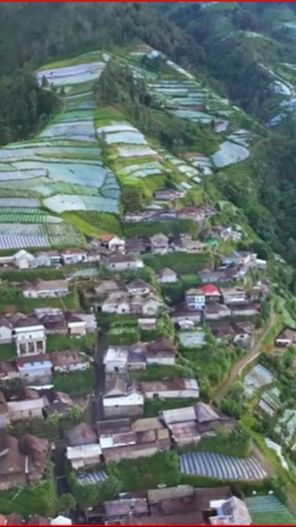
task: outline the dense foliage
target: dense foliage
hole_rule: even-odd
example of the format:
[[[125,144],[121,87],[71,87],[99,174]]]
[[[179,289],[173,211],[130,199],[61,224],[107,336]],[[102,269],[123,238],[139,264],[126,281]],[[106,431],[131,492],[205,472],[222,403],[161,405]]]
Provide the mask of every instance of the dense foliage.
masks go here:
[[[0,144],[3,144],[25,138],[39,127],[45,124],[49,117],[57,108],[59,104],[59,100],[55,92],[47,87],[42,88],[38,84],[30,68],[25,66],[6,76],[0,77]]]
[[[171,22],[162,17],[149,5],[140,4],[78,3],[64,3],[40,4],[37,9],[35,5],[10,4],[3,3],[0,10],[0,29],[1,37],[0,62],[2,71],[10,71],[27,61],[31,61],[35,65],[45,63],[49,60],[66,56],[79,54],[85,51],[96,49],[108,49],[114,46],[126,45],[137,40],[142,40],[165,53],[169,52],[173,59],[178,61],[183,60],[185,65],[200,64],[202,57],[202,51],[198,45]]]
[[[168,452],[158,453],[148,458],[140,458],[133,460],[132,465],[129,459],[124,459],[117,463],[110,463],[109,468],[110,474],[122,482],[123,488],[127,490],[151,489],[156,488],[159,484],[170,486],[178,485],[180,478],[179,463],[177,453],[173,451]]]

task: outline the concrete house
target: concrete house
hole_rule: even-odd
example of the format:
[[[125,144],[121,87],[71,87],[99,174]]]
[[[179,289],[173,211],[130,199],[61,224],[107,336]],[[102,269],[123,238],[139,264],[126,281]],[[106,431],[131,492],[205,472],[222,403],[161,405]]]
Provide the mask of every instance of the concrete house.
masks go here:
[[[161,233],[157,234],[153,235],[155,236],[150,237],[151,248],[151,252],[155,254],[167,254],[169,250],[169,240],[167,236],[164,234]]]
[[[39,252],[35,254],[35,266],[38,267],[49,267],[53,264],[51,264],[51,259],[48,253],[49,252]]]
[[[176,306],[172,313],[172,319],[174,323],[183,329],[190,329],[195,326],[199,325],[202,319],[202,312],[194,309],[190,309],[186,304],[183,304]]]
[[[185,302],[189,309],[199,310],[198,311],[202,310],[205,306],[206,299],[203,290],[200,288],[189,288],[185,293]]]
[[[51,281],[38,280],[35,284],[26,282],[22,288],[23,294],[25,298],[46,298],[59,297],[64,296],[68,294],[69,290],[68,282],[65,280],[49,280]]]
[[[163,421],[171,433],[171,436],[176,446],[181,447],[189,444],[198,443],[202,437],[212,437],[216,435],[219,430],[223,429],[228,430],[232,430],[236,425],[235,419],[228,417],[220,411],[215,409],[210,405],[199,401],[196,405],[189,407],[162,411],[161,416]]]
[[[140,342],[129,346],[109,346],[106,352],[104,357],[103,362],[105,366],[105,372],[110,374],[115,373],[126,373],[130,370],[137,370],[146,368],[146,344]]]
[[[35,256],[35,266],[38,267],[45,267],[56,266],[61,265],[62,261],[62,260],[61,256],[59,252],[55,250],[49,250],[51,251],[38,252]]]
[[[101,248],[104,248],[110,252],[114,251],[118,251],[122,253],[126,252],[125,251],[125,240],[115,235],[101,235],[99,239]]]
[[[240,318],[241,317],[254,317],[258,315],[260,311],[260,306],[251,302],[247,302],[249,303],[242,303],[232,304],[230,305],[231,311],[231,316],[234,317]]]
[[[13,327],[10,321],[6,317],[2,317],[1,319],[0,317],[0,342],[1,344],[5,343],[9,343],[12,342],[13,333]]]
[[[14,341],[16,346],[17,356],[34,355],[38,355],[46,352],[46,340],[45,329],[43,325],[34,317],[26,317],[18,320],[14,325]]]
[[[152,316],[157,314],[162,304],[158,299],[158,298],[151,296],[151,297],[142,301],[142,309],[140,313],[141,314],[145,316]]]
[[[138,295],[132,296],[127,293],[110,293],[101,305],[102,312],[109,313],[113,313],[118,315],[132,313],[147,316],[152,315],[156,315],[162,305],[161,301],[155,296],[151,293],[148,297],[146,296]]]
[[[105,368],[105,373],[125,373],[128,368],[128,348],[123,346],[109,346],[105,354],[103,361]]]
[[[229,288],[221,288],[221,292],[224,304],[228,305],[233,304],[245,303],[248,300],[246,292],[243,288],[235,287]]]
[[[226,500],[210,500],[209,507],[211,511],[215,512],[209,519],[211,525],[250,525],[253,523],[249,512],[246,503],[242,500],[235,496],[233,496]]]
[[[175,345],[166,337],[160,337],[154,342],[147,345],[146,351],[146,355],[147,365],[153,364],[164,365],[175,365],[176,349]]]
[[[146,295],[150,293],[151,291],[151,286],[141,279],[133,279],[127,286],[127,290],[130,295]]]
[[[231,316],[231,312],[229,308],[225,305],[217,303],[213,303],[211,304],[207,304],[205,310],[205,319],[210,321],[221,320],[227,318]]]
[[[24,398],[17,400],[11,400],[7,402],[9,412],[10,420],[15,421],[33,419],[43,419],[43,410],[45,409],[46,403],[45,398],[39,396],[35,390],[26,390],[24,394]]]
[[[174,240],[173,245],[175,251],[180,252],[184,252],[194,254],[198,254],[208,249],[208,248],[207,244],[202,242],[198,240],[193,240],[191,235],[187,234],[182,234]]]
[[[97,436],[93,429],[87,423],[80,423],[68,432],[67,437],[68,445],[66,451],[66,456],[73,469],[77,470],[99,464],[101,460],[101,447],[98,441]]]
[[[137,370],[146,369],[147,365],[146,360],[146,344],[145,344],[141,342],[129,346],[128,351],[128,370]]]
[[[35,266],[38,267],[47,267],[61,265],[62,260],[60,255],[58,251],[57,251],[51,250],[53,251],[44,251],[36,253],[35,258]]]
[[[20,269],[26,269],[34,267],[35,263],[35,256],[23,249],[22,249],[16,253],[13,258],[13,261],[14,265]]]
[[[286,347],[294,345],[296,342],[296,330],[286,327],[284,330],[279,333],[275,340],[275,345],[279,347]]]
[[[87,262],[92,263],[100,262],[101,260],[101,255],[96,251],[97,250],[91,249],[87,251]]]
[[[143,415],[144,402],[144,398],[137,385],[134,381],[130,382],[126,379],[114,375],[110,380],[107,381],[105,391],[103,398],[103,406],[105,418],[126,417],[134,417]]]
[[[20,377],[29,382],[36,380],[41,381],[39,380],[43,379],[45,383],[50,381],[52,374],[52,368],[51,355],[44,353],[37,355],[20,357],[16,360],[16,364]]]
[[[54,372],[65,373],[79,371],[84,371],[90,368],[90,360],[85,353],[78,351],[74,351],[71,350],[67,351],[58,351],[50,353],[50,358]]]
[[[221,297],[221,293],[218,287],[212,284],[208,283],[208,284],[203,285],[199,288],[203,293],[205,297],[206,303],[213,302],[219,302]]]
[[[57,308],[38,308],[34,310],[35,317],[36,316],[40,323],[44,326],[46,334],[68,334],[68,329],[64,313],[61,309]]]
[[[81,319],[80,316],[69,311],[65,313],[65,317],[68,329],[69,335],[79,336],[77,337],[86,335],[86,321]]]
[[[92,333],[96,331],[97,327],[97,323],[96,316],[92,313],[79,313],[78,316],[86,325],[85,330],[86,328],[86,333]]]
[[[83,249],[77,248],[68,248],[70,249],[65,249],[61,251],[61,256],[63,265],[73,264],[77,264],[82,263],[87,261],[87,251]]]
[[[102,448],[102,453],[105,461],[118,461],[121,459],[133,459],[141,457],[147,457],[153,455],[159,451],[166,451],[170,449],[170,439],[168,430],[164,426],[158,418],[148,418],[146,419],[139,419],[130,424],[125,430],[121,430],[117,432],[105,433],[100,433],[100,444]]]
[[[207,215],[205,210],[201,207],[197,207],[191,206],[193,207],[188,207],[184,208],[179,211],[178,212],[178,218],[183,219],[193,219],[191,220],[198,222],[196,223],[201,223],[206,219]]]
[[[228,283],[236,280],[239,276],[243,276],[237,267],[232,267],[230,268],[226,268],[214,270],[209,270],[207,269],[199,272],[199,276],[202,283],[203,284],[211,283],[215,284],[224,283]]]
[[[172,269],[166,268],[164,268],[162,269],[156,273],[156,276],[159,283],[167,284],[168,283],[175,283],[177,280],[177,275]]]
[[[131,518],[137,517],[140,524],[141,516],[148,515],[148,504],[146,498],[140,498],[131,497],[133,498],[116,499],[118,500],[107,501],[104,503],[106,522],[107,526],[109,524],[117,525],[124,524],[128,524]]]
[[[120,253],[112,254],[108,257],[106,264],[107,269],[111,271],[121,271],[134,270],[139,269],[144,267],[143,261],[139,258],[135,256],[129,255],[124,255]]]
[[[161,381],[141,382],[141,388],[145,398],[148,399],[152,399],[189,398],[199,398],[199,389],[197,381],[194,379],[177,378],[175,379],[170,379]]]
[[[131,312],[130,302],[126,295],[121,293],[112,293],[108,295],[108,296],[102,304],[101,309],[103,313],[126,314]]]
[[[127,288],[125,284],[122,280],[113,278],[115,279],[101,280],[94,288],[95,294],[100,298],[106,298],[109,294],[114,293],[125,293],[127,292]]]

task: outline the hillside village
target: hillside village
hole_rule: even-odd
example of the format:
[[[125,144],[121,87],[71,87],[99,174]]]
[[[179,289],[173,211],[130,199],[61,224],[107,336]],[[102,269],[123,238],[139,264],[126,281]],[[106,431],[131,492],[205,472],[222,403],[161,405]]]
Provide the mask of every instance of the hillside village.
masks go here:
[[[72,59],[66,64],[45,67],[37,72],[37,77],[64,89],[64,109],[33,141],[0,148],[0,187],[6,197],[0,208],[0,518],[3,525],[92,523],[105,524],[253,524],[259,521],[295,523],[296,513],[295,490],[296,408],[294,394],[296,326],[283,278],[289,266],[265,247],[237,209],[214,191],[207,179],[222,166],[239,166],[250,155],[253,133],[236,125],[245,118],[237,108],[199,83],[191,74],[144,44],[116,55],[114,60],[129,67],[135,78],[140,78],[166,115],[209,127],[219,150],[183,152],[178,158],[157,142],[151,142],[115,108],[95,106],[89,86],[103,74],[112,58],[99,52]],[[16,182],[26,193],[21,198]]]

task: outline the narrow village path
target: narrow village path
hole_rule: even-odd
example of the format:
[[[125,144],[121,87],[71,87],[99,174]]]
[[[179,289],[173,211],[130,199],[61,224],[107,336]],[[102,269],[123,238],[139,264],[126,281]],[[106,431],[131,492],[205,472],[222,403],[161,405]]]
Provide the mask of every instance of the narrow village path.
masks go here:
[[[103,359],[105,350],[107,345],[105,333],[102,327],[98,327],[97,331],[95,349],[94,365],[95,369],[95,389],[90,401],[91,406],[91,410],[92,422],[94,426],[98,420],[102,420],[104,416],[103,413],[103,396],[105,384],[105,375]]]
[[[266,337],[273,326],[276,322],[277,318],[277,314],[272,310],[270,318],[268,325],[264,329],[256,342],[247,354],[245,355],[235,363],[230,370],[228,375],[218,386],[213,394],[212,399],[218,402],[223,399],[233,384],[241,374],[245,367],[257,359],[261,352],[260,348]]]

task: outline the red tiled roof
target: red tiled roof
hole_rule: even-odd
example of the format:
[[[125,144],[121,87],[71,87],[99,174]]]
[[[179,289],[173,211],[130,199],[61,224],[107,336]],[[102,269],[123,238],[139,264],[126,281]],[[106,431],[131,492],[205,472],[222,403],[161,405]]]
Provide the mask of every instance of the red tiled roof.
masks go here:
[[[207,295],[215,295],[220,296],[220,293],[219,288],[212,284],[204,284],[206,285],[202,285],[200,288],[206,296]]]

